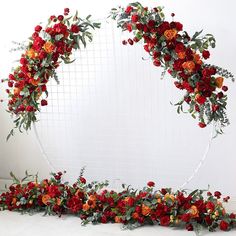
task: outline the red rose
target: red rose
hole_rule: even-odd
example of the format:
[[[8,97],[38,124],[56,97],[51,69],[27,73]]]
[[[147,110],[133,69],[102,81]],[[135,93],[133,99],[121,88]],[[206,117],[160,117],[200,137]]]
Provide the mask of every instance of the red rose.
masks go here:
[[[39,25],[38,24],[35,28],[36,33],[37,32],[40,32],[42,29],[43,28]]]
[[[149,20],[147,24],[147,25],[149,28],[153,28],[155,25],[155,21],[153,20]]]
[[[161,64],[162,63],[158,60],[156,58],[153,62],[154,65],[156,66],[160,66]]]
[[[130,33],[132,30],[132,25],[130,24],[126,24],[126,28]]]
[[[128,6],[125,11],[126,14],[130,14],[133,9],[133,7],[132,6]]]
[[[156,184],[152,181],[149,181],[147,184],[147,186],[152,187],[156,186],[154,185]]]
[[[160,190],[163,195],[165,195],[167,192],[168,191],[164,188],[163,188]]]
[[[204,59],[208,59],[210,56],[210,52],[207,50],[203,50],[202,55]]]
[[[20,60],[20,62],[22,65],[26,65],[28,62],[26,58],[22,57]]]
[[[65,8],[64,11],[64,15],[68,15],[69,13],[69,8]]]
[[[215,207],[214,203],[212,202],[207,202],[206,204],[206,208],[212,211],[214,211]]]
[[[176,53],[183,52],[185,49],[185,47],[183,43],[177,43],[175,47],[175,49]]]
[[[141,23],[137,23],[136,26],[137,29],[141,31],[142,29],[143,31],[143,24]]]
[[[160,218],[160,225],[163,226],[168,226],[170,223],[170,217],[168,216],[164,216]]]
[[[86,184],[86,179],[84,177],[80,177],[80,182],[84,184]]]
[[[29,106],[26,107],[26,111],[31,112],[35,109],[33,107],[29,105]]]
[[[164,57],[164,60],[167,62],[171,60],[171,55],[170,54],[166,54]]]
[[[76,33],[78,33],[80,30],[79,26],[74,24],[72,24],[71,27],[71,32]]]
[[[206,126],[207,125],[203,122],[199,122],[199,124],[198,124],[200,128],[205,128]]]
[[[101,223],[105,224],[106,222],[107,224],[107,217],[103,215],[101,218]]]
[[[45,106],[49,104],[48,103],[47,100],[43,99],[42,101],[41,99],[41,106]]]
[[[138,21],[139,17],[137,14],[133,14],[135,15],[132,15],[131,20],[134,24],[135,23]]]
[[[191,224],[187,224],[186,227],[187,230],[189,231],[193,231],[193,225]]]
[[[56,18],[60,21],[63,21],[64,17],[65,16],[60,15]]]
[[[218,198],[219,199],[220,198],[222,194],[218,191],[217,190],[214,194],[214,196]]]
[[[183,27],[183,25],[179,22],[175,22],[175,27],[178,31],[182,31]]]
[[[221,230],[223,231],[227,231],[229,226],[229,225],[226,221],[222,220],[220,223],[220,225],[219,225]]]
[[[185,213],[187,214],[184,214],[181,216],[181,220],[187,223],[190,221],[191,217],[192,216],[188,213]]]

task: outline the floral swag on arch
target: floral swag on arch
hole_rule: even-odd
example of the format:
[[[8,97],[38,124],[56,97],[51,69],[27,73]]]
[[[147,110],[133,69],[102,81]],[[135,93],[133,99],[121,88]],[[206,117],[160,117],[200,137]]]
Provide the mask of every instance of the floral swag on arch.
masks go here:
[[[133,189],[124,185],[121,192],[111,191],[104,188],[108,186],[107,182],[102,183],[94,182],[87,184],[82,171],[78,179],[72,186],[62,180],[62,172],[52,174],[52,178],[39,182],[37,176],[32,176],[26,173],[26,178],[19,180],[12,174],[13,184],[0,197],[0,209],[27,212],[43,211],[47,214],[55,214],[59,215],[67,213],[73,214],[81,218],[83,224],[90,223],[121,223],[128,228],[134,228],[144,224],[183,227],[190,231],[205,227],[212,231],[218,228],[225,231],[236,226],[236,215],[232,213],[227,213],[220,199],[222,194],[216,190],[213,195],[210,191],[196,190],[191,193],[181,190],[175,192],[168,188],[154,189],[155,183],[150,180],[142,190]],[[176,104],[178,112],[184,111],[184,102],[188,107],[188,112],[195,118],[199,118],[199,126],[203,128],[212,122],[218,123],[216,129],[220,134],[223,128],[229,123],[226,112],[227,98],[226,92],[228,88],[225,84],[225,77],[234,80],[233,75],[226,70],[217,66],[206,64],[205,60],[210,57],[209,47],[215,47],[215,38],[209,34],[200,37],[201,32],[197,32],[191,38],[180,23],[175,21],[166,22],[161,7],[150,9],[144,7],[139,3],[130,3],[127,8],[112,9],[110,17],[116,20],[119,27],[124,31],[134,32],[134,37],[123,41],[124,45],[128,44],[132,45],[143,40],[145,49],[152,58],[154,66],[163,67],[175,80],[174,84],[178,88],[186,92],[182,100]],[[51,16],[45,29],[38,25],[31,37],[30,41],[20,59],[20,63],[5,80],[8,84],[8,112],[15,117],[15,128],[27,130],[31,128],[32,123],[37,121],[36,115],[40,108],[47,105],[47,83],[52,78],[58,81],[56,70],[62,61],[66,63],[72,63],[71,57],[73,49],[78,51],[82,45],[86,46],[87,40],[92,41],[91,29],[100,28],[100,23],[91,23],[89,15],[85,20],[79,18],[77,14],[73,17],[68,16],[70,10],[66,8],[63,15]],[[230,197],[225,197],[222,201],[227,202]],[[14,133],[12,129],[8,138]]]

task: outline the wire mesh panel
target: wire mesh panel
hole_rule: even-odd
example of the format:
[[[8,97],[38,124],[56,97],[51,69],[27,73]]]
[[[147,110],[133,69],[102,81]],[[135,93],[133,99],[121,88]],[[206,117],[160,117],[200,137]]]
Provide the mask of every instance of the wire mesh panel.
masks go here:
[[[182,94],[174,87],[172,78],[168,74],[164,80],[160,80],[162,70],[154,66],[140,43],[133,46],[125,46],[120,43],[127,36],[119,31],[113,23],[102,22],[102,28],[94,33],[94,40],[86,48],[74,53],[76,60],[72,65],[61,65],[58,71],[58,76],[60,80],[60,86],[54,81],[50,81],[49,90],[48,106],[42,108],[37,127],[39,138],[48,157],[57,170],[67,170],[69,179],[73,178],[78,175],[81,167],[86,166],[86,176],[93,180],[100,180],[109,179],[113,185],[118,181],[130,183],[136,186],[142,185],[149,179],[157,180],[161,185],[178,186],[183,183],[193,170],[202,155],[208,139],[208,131],[199,130],[192,119],[187,116],[179,116],[169,102],[176,102]],[[201,135],[201,141],[197,138]]]

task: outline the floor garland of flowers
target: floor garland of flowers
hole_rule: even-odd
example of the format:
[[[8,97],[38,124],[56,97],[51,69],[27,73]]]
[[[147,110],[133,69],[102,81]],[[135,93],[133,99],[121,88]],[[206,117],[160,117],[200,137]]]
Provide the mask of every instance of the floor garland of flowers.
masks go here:
[[[0,210],[18,211],[24,213],[44,212],[45,214],[54,215],[71,214],[79,217],[82,221],[82,225],[89,223],[95,224],[100,223],[119,223],[123,224],[124,228],[131,229],[144,225],[157,225],[175,227],[185,227],[188,231],[199,230],[199,228],[206,227],[209,231],[213,231],[219,228],[224,231],[228,231],[236,226],[236,214],[232,213],[227,213],[222,203],[229,200],[228,196],[221,201],[221,193],[218,191],[212,193],[206,190],[196,190],[190,193],[183,190],[173,191],[169,188],[163,188],[155,191],[155,183],[150,180],[142,190],[135,189],[123,184],[123,191],[118,192],[106,189],[108,185],[108,181],[86,183],[86,179],[83,177],[84,169],[82,169],[79,177],[75,183],[71,185],[67,182],[63,182],[62,177],[65,172],[52,173],[51,179],[45,179],[39,182],[37,175],[29,175],[26,171],[26,177],[21,180],[17,179],[11,172],[13,183],[7,191],[3,192],[0,196]]]

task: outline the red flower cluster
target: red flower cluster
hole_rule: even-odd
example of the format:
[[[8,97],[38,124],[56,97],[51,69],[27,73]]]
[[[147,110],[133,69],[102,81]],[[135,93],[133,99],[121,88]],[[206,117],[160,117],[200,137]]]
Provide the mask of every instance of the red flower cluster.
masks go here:
[[[111,222],[124,224],[128,228],[132,228],[134,224],[140,226],[146,224],[158,224],[162,226],[180,226],[185,224],[187,230],[192,231],[197,224],[207,227],[211,231],[219,228],[225,231],[235,227],[236,223],[236,214],[227,214],[220,200],[221,194],[218,190],[212,195],[209,191],[205,200],[203,196],[203,191],[197,190],[189,194],[182,191],[172,192],[171,189],[163,188],[158,191],[154,191],[155,182],[149,181],[142,191],[124,187],[123,191],[119,192],[103,189],[109,184],[106,182],[102,183],[94,182],[86,184],[86,179],[81,175],[76,183],[71,186],[67,183],[62,183],[62,173],[59,172],[50,179],[45,179],[39,183],[37,179],[23,183],[13,175],[15,183],[9,187],[9,191],[4,192],[0,196],[0,209],[4,210],[27,211],[45,211],[46,214],[74,214],[80,217],[83,224],[90,223],[106,223]],[[225,197],[223,201],[228,201],[229,197]]]
[[[189,111],[193,117],[199,116],[199,126],[203,128],[213,120],[219,122],[222,128],[229,123],[225,113],[226,100],[227,98],[224,93],[228,90],[228,86],[223,86],[224,79],[222,76],[228,73],[222,73],[222,70],[215,66],[208,65],[203,61],[210,57],[210,53],[206,48],[215,46],[215,40],[213,36],[209,34],[201,38],[198,37],[201,32],[197,32],[192,38],[183,29],[183,25],[179,22],[173,20],[172,22],[165,21],[163,12],[161,7],[154,8],[149,10],[147,7],[143,7],[140,3],[132,3],[126,8],[114,9],[112,12],[113,18],[118,20],[118,27],[134,33],[135,37],[122,42],[125,46],[128,42],[131,45],[143,39],[144,45],[144,50],[148,52],[153,60],[153,64],[158,67],[161,66],[170,73],[173,77],[177,79],[174,83],[177,88],[186,91],[183,100],[178,103],[178,111],[183,111],[182,105],[185,101],[189,107]],[[176,14],[172,14],[172,18]]]
[[[69,8],[64,8],[64,15],[54,16],[54,15],[50,17],[48,26],[43,30],[42,26],[38,25],[35,28],[25,52],[22,55],[20,59],[20,65],[16,67],[6,80],[9,88],[5,91],[9,94],[8,111],[18,118],[15,121],[16,127],[20,129],[23,128],[27,130],[31,127],[31,123],[36,121],[36,117],[35,112],[40,110],[40,105],[45,106],[49,104],[42,96],[48,96],[47,85],[50,78],[54,77],[57,81],[56,70],[62,60],[66,63],[70,63],[70,57],[72,53],[72,49],[79,49],[81,42],[85,47],[87,38],[91,41],[92,36],[88,28],[99,28],[101,24],[95,23],[91,23],[87,17],[86,20],[79,19],[77,15],[72,18],[67,16],[69,13]],[[82,30],[83,34],[79,34]]]

